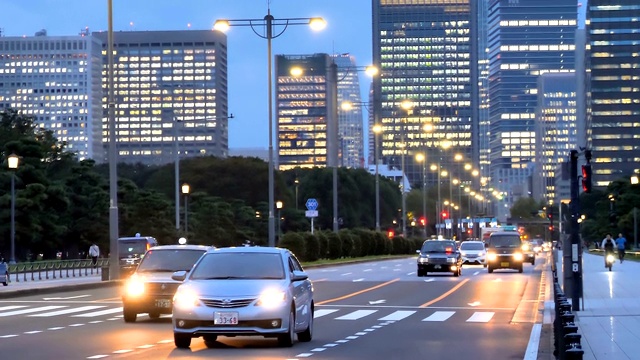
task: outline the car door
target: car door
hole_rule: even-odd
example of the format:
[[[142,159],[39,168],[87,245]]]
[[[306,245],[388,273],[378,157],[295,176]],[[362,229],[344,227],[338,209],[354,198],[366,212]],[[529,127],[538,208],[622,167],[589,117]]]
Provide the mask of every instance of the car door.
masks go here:
[[[312,296],[311,283],[308,279],[304,280],[292,281],[290,285],[292,289],[294,301],[294,305],[296,310],[296,329],[301,330],[305,329],[307,325],[309,317],[310,307]],[[290,276],[292,280],[294,273],[304,273],[302,268],[297,259],[293,256],[289,254],[288,259]]]

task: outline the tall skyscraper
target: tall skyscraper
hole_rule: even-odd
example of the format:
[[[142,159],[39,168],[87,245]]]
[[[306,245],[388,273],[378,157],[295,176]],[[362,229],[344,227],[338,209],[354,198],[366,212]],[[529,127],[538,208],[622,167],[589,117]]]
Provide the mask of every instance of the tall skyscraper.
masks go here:
[[[79,160],[92,158],[98,162],[104,161],[102,142],[102,101],[100,89],[102,61],[100,40],[88,36],[88,30],[77,36],[47,36],[46,31],[42,30],[32,37],[0,37],[0,111],[11,108],[26,116],[32,117],[36,125],[52,132],[59,141],[66,142],[66,149],[76,154]]]
[[[403,167],[412,184],[421,184],[423,165],[416,160],[415,155],[425,153],[427,164],[437,166],[458,178],[470,177],[457,160],[477,164],[478,105],[477,100],[477,8],[475,0],[414,0],[410,1],[374,0],[373,5],[373,61],[380,71],[379,76],[374,78],[374,99],[376,122],[382,125],[380,140],[382,162],[399,170]],[[438,183],[438,170],[427,173],[427,186],[433,186]],[[402,101],[409,101],[411,106],[408,110],[401,107]],[[450,183],[448,179],[440,179],[444,185]]]
[[[114,33],[114,93],[116,106],[115,113],[118,162],[153,164],[172,163],[176,157],[211,156],[224,157],[228,156],[227,56],[226,35],[217,31],[203,30],[181,31],[135,31]],[[99,32],[92,34],[102,41],[104,61],[103,78],[103,99],[104,111],[103,134],[104,144],[108,147],[107,85],[107,32]],[[174,152],[177,138],[178,153]]]
[[[525,197],[529,191],[522,190],[522,179],[532,172],[536,157],[535,128],[538,90],[537,85],[538,75],[550,72],[569,72],[574,71],[575,34],[577,26],[577,2],[573,0],[490,0],[488,11],[489,83],[490,119],[490,146],[491,174],[490,185],[504,195],[504,200],[497,209],[500,220],[505,220],[511,207],[522,193]]]
[[[640,170],[640,79],[640,33],[639,29],[640,3],[636,0],[589,0],[587,12],[587,43],[590,48],[587,57],[589,73],[588,84],[590,88],[587,101],[590,110],[589,129],[590,146],[593,153],[593,178],[595,187],[605,187],[612,181],[628,176],[635,171]]]

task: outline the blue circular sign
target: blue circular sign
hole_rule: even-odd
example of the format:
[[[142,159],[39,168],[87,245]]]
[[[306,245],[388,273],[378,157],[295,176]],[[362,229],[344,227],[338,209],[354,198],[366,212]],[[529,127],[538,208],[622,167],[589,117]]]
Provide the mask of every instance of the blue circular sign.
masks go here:
[[[318,206],[318,204],[317,200],[313,198],[308,198],[305,204],[307,210],[317,210]]]

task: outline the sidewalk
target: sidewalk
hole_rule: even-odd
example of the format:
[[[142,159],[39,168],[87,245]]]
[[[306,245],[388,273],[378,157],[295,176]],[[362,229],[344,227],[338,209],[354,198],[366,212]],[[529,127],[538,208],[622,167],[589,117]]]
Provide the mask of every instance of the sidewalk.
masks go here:
[[[640,273],[640,262],[632,261],[626,261],[621,264],[617,260],[611,272],[604,266],[602,255],[583,253],[583,301],[581,305],[581,310],[576,312],[576,323],[579,328],[578,333],[582,335],[581,343],[584,353],[583,360],[640,360],[640,284],[638,280]],[[560,263],[557,270],[561,275],[562,267]]]
[[[8,286],[2,286],[0,283],[0,298],[6,298],[36,294],[43,294],[64,291],[88,289],[110,286],[117,286],[121,282],[117,280],[102,281],[101,274],[97,274],[72,277],[67,277],[52,279],[32,280],[16,282],[13,276]]]

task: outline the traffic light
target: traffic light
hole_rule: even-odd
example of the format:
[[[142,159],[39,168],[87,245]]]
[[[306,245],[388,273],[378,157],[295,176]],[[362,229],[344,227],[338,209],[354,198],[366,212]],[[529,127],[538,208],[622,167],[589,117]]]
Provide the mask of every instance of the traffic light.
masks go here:
[[[426,224],[426,218],[424,217],[420,217],[419,221],[421,226],[423,226],[423,228]]]
[[[448,217],[448,212],[446,211],[442,211],[441,215],[442,219],[447,219]]]
[[[583,192],[587,193],[591,193],[592,189],[592,171],[590,163],[585,165],[582,165],[582,186]]]
[[[389,239],[392,239],[395,235],[395,234],[394,230],[390,229],[392,230],[388,230],[387,235]]]

